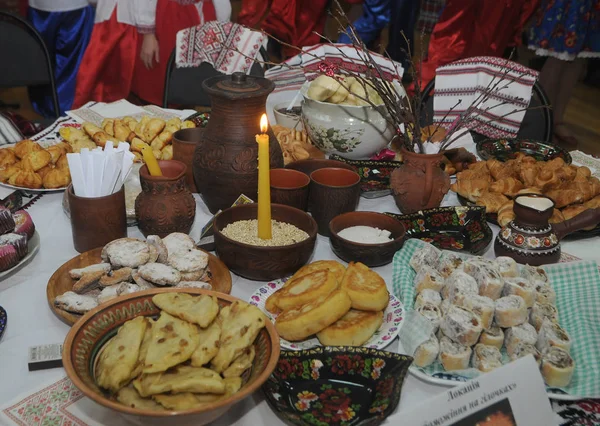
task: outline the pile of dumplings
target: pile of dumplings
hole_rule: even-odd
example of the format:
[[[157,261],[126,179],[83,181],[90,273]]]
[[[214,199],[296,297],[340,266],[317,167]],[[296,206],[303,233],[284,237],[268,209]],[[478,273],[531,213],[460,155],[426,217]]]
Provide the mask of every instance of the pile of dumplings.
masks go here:
[[[370,105],[369,101],[376,105],[381,105],[384,103],[380,95],[369,81],[365,79],[360,79],[350,76],[340,76],[330,77],[326,75],[321,75],[310,83],[307,93],[308,98],[318,101],[342,105],[355,106],[366,106]]]

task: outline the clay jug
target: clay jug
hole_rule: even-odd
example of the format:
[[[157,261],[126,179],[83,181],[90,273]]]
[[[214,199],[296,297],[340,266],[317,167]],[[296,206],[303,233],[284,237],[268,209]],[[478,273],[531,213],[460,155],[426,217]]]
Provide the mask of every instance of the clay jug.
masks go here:
[[[409,214],[425,209],[439,207],[444,196],[450,188],[450,178],[441,168],[443,154],[419,154],[402,149],[403,164],[392,172],[390,182],[395,201],[402,214]]]
[[[552,224],[548,223],[554,212],[554,202],[546,196],[537,194],[523,194],[515,198],[513,210],[515,214],[515,219],[502,228],[495,239],[494,248],[495,256],[509,256],[519,263],[535,266],[559,262],[561,253],[560,240],[565,236],[573,232],[590,227],[593,227],[600,222],[600,209],[589,209],[570,219],[559,223]]]
[[[244,194],[252,199],[257,200],[258,174],[257,165],[258,147],[255,136],[260,133],[260,117],[265,111],[266,98],[274,88],[274,84],[269,80],[264,78],[248,76],[242,72],[209,78],[203,82],[203,87],[211,99],[211,116],[202,136],[202,141],[196,145],[193,163],[194,180],[197,189],[211,213],[229,208],[240,195]],[[270,168],[283,168],[283,157],[280,145],[269,127],[268,132],[270,139]]]
[[[172,142],[173,150],[173,160],[182,161],[186,166],[186,181],[189,190],[193,193],[197,193],[193,175],[193,158],[196,145],[201,141],[204,129],[199,127],[195,128],[182,129],[174,133]]]
[[[170,160],[158,162],[164,176],[151,176],[146,165],[140,167],[140,178],[142,191],[136,199],[135,204],[136,217],[140,231],[146,236],[151,235],[157,235],[162,238],[173,232],[189,233],[194,221],[196,209],[195,199],[187,187],[185,177],[186,165],[180,161]]]

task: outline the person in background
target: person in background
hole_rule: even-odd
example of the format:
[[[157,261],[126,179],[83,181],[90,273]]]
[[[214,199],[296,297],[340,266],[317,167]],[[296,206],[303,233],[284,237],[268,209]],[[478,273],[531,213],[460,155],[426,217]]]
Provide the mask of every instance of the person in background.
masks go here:
[[[76,79],[83,56],[90,39],[94,23],[94,9],[88,4],[88,0],[29,0],[29,6],[27,16],[32,25],[39,31],[51,55],[54,59],[54,73],[59,104],[59,114],[64,115],[65,111],[70,110],[74,100]],[[45,89],[37,87],[31,87],[29,91],[32,104],[37,113],[45,117],[54,116],[54,109],[51,95]]]
[[[535,51],[538,56],[546,56],[547,59],[541,71],[539,79],[546,92],[553,107],[554,123],[554,135],[557,140],[568,145],[577,145],[578,141],[571,133],[564,123],[565,110],[578,80],[583,70],[584,58],[600,58],[600,0],[542,0],[541,5],[534,19],[529,32],[529,48]]]

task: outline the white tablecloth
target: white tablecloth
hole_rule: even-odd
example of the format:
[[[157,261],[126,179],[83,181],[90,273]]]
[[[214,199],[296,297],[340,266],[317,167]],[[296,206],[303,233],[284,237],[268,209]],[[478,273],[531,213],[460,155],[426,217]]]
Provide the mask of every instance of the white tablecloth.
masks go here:
[[[41,238],[40,250],[30,263],[17,272],[0,282],[0,305],[6,309],[8,316],[8,326],[0,342],[0,406],[10,401],[18,395],[32,390],[43,384],[57,381],[66,374],[62,368],[28,372],[27,361],[28,348],[32,346],[62,342],[70,328],[58,319],[49,308],[46,296],[46,288],[48,280],[57,268],[65,262],[78,254],[73,247],[69,220],[62,210],[62,192],[45,195],[28,209],[35,223]],[[215,423],[219,425],[274,425],[283,424],[270,409],[260,391],[247,398]],[[387,420],[387,424],[400,424],[402,410],[422,402],[447,388],[425,383],[409,375],[405,381],[399,407]],[[592,249],[598,242],[598,237],[578,242],[564,242],[563,251],[585,259],[600,260],[600,251]],[[388,196],[380,199],[360,199],[359,210],[399,212],[392,197]],[[264,283],[250,281],[232,274],[233,282],[232,295],[247,300],[254,291]],[[202,201],[198,197],[196,221],[190,235],[198,239],[201,228],[212,216]],[[319,235],[313,259],[338,259],[330,248],[328,239]],[[103,408],[97,408],[101,411],[94,410],[94,418],[105,424],[121,424],[121,418]],[[386,281],[391,289],[392,266],[390,264],[375,269]],[[442,205],[458,205],[455,194],[450,191]],[[129,237],[143,237],[136,227],[129,229]],[[386,350],[402,352],[396,340]],[[486,256],[493,257],[493,249],[491,244]],[[495,233],[499,229],[493,226]]]

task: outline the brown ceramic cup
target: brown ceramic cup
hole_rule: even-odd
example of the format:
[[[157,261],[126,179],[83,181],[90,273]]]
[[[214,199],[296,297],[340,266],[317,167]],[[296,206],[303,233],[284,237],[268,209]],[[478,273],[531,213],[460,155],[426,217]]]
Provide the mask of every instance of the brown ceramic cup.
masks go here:
[[[310,178],[305,174],[296,170],[279,168],[270,170],[270,181],[271,203],[282,204],[297,208],[307,212]]]
[[[81,253],[103,246],[115,239],[127,237],[127,227],[124,186],[119,191],[107,196],[90,198],[75,195],[71,184],[67,189],[68,199],[70,210],[70,217],[74,248]]]
[[[201,141],[204,130],[203,128],[191,128],[187,129],[181,129],[173,134],[173,160],[181,161],[187,166],[186,175],[186,182],[190,191],[193,193],[198,193],[195,185],[193,173],[193,158],[196,145]]]
[[[318,233],[325,236],[330,236],[329,222],[335,217],[343,213],[354,211],[357,207],[360,195],[360,177],[356,172],[340,168],[324,168],[312,172],[310,176],[311,182],[310,181],[309,203],[311,206],[311,212],[318,225]]]

